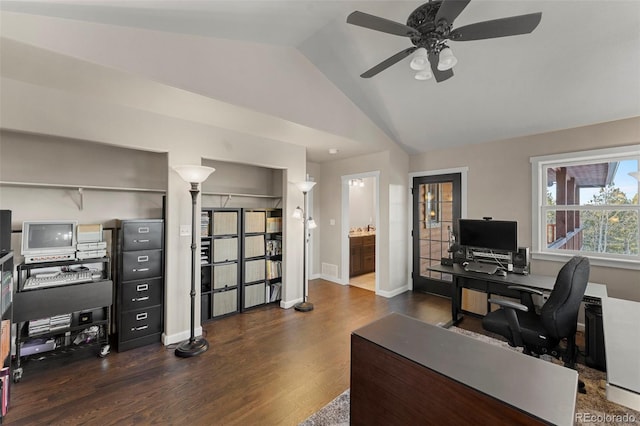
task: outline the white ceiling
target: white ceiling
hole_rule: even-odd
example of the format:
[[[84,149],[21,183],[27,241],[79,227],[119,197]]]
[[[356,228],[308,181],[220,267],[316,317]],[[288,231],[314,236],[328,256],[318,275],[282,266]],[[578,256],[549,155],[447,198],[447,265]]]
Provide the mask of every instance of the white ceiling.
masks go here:
[[[56,33],[67,47],[35,39],[24,30],[2,31],[3,37],[16,38],[75,58],[123,70],[130,73],[337,135],[350,141],[348,155],[371,152],[370,135],[348,127],[359,120],[349,111],[354,105],[386,135],[411,153],[515,137],[632,117],[640,115],[640,1],[530,0],[473,0],[454,22],[454,27],[481,21],[541,11],[543,20],[533,34],[480,41],[449,43],[458,59],[454,77],[442,83],[416,81],[406,59],[370,79],[360,79],[359,74],[411,44],[408,39],[345,24],[348,13],[358,10],[402,23],[422,1],[270,1],[195,1],[189,0],[97,1],[0,1],[3,14],[37,19],[38,29],[53,21],[60,22]],[[306,144],[311,162],[332,159],[325,151],[335,146],[336,139]],[[148,38],[162,48],[162,56],[154,57]]]

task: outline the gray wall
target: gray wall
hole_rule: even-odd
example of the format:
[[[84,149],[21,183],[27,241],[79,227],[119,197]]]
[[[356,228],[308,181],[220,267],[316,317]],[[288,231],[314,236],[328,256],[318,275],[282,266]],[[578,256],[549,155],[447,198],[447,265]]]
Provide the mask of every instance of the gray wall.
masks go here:
[[[167,187],[167,157],[165,153],[151,152],[59,137],[0,130],[0,181],[12,183],[16,186],[4,184],[0,187],[0,208],[12,210],[12,230],[19,230],[24,220],[45,220],[68,219],[76,220],[80,223],[99,223],[106,227],[114,227],[115,219],[162,218],[162,199]]]
[[[410,157],[410,171],[415,172],[468,166],[468,217],[481,217],[486,216],[516,220],[518,224],[518,241],[521,246],[531,246],[532,218],[532,190],[530,157],[635,144],[640,143],[640,117],[555,132],[450,149],[433,151]],[[607,285],[609,296],[640,301],[640,272],[636,269],[629,269],[592,266],[590,281]],[[562,266],[561,262],[534,260],[532,264],[532,272],[538,274],[555,275]]]

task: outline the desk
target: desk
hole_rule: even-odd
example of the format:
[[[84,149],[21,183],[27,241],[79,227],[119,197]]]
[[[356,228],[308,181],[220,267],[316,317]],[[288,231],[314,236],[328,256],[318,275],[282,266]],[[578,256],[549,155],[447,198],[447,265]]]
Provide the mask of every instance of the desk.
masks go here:
[[[429,266],[429,270],[452,275],[454,288],[452,298],[452,320],[447,326],[454,325],[462,319],[461,303],[462,299],[462,289],[466,288],[486,293],[515,298],[519,298],[520,292],[506,288],[510,285],[521,285],[549,292],[554,288],[556,276],[534,275],[523,275],[510,273],[505,277],[467,271],[460,265],[454,264],[454,266],[440,265]],[[601,284],[588,283],[583,300],[590,303],[599,302],[607,297],[606,286]]]
[[[350,417],[352,425],[391,424],[423,425],[462,424],[520,425],[541,424],[573,425],[577,387],[577,372],[573,370],[485,342],[399,314],[393,313],[352,332],[351,340],[351,366]]]
[[[612,298],[607,298],[603,303],[603,324],[607,370],[607,380],[606,395],[609,400],[636,410],[640,411],[640,327],[640,303],[632,301]]]

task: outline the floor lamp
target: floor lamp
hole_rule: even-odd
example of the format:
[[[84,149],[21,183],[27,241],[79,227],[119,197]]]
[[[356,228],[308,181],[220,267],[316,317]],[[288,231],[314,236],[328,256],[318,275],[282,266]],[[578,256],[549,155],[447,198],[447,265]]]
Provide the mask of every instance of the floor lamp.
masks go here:
[[[307,297],[308,278],[307,277],[307,255],[308,235],[308,230],[316,227],[316,225],[312,218],[308,216],[307,193],[312,189],[316,182],[312,181],[306,181],[295,184],[303,193],[303,203],[304,209],[297,207],[294,213],[294,217],[299,219],[302,218],[304,230],[303,251],[303,301],[294,305],[294,309],[305,313],[314,309],[313,303],[308,302]]]
[[[208,349],[209,345],[207,341],[204,337],[195,338],[195,298],[196,294],[195,287],[195,278],[196,258],[197,240],[196,225],[197,215],[196,208],[197,196],[199,192],[199,184],[205,180],[215,169],[210,167],[191,165],[180,165],[172,167],[180,176],[185,181],[191,185],[190,191],[192,199],[192,228],[191,233],[192,237],[191,252],[191,289],[190,293],[191,301],[190,337],[188,341],[182,342],[175,350],[175,355],[179,357],[192,357],[200,354],[204,352]]]

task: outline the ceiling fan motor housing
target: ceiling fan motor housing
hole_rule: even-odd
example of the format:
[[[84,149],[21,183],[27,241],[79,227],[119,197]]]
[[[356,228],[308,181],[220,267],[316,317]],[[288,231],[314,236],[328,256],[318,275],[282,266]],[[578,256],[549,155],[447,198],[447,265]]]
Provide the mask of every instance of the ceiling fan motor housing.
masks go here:
[[[438,11],[442,3],[441,0],[431,1],[420,6],[411,13],[407,20],[407,26],[411,27],[417,30],[421,34],[410,37],[411,41],[415,46],[425,48],[429,53],[438,54],[445,46],[445,41],[449,36],[451,25],[444,20],[437,23],[435,21]]]

